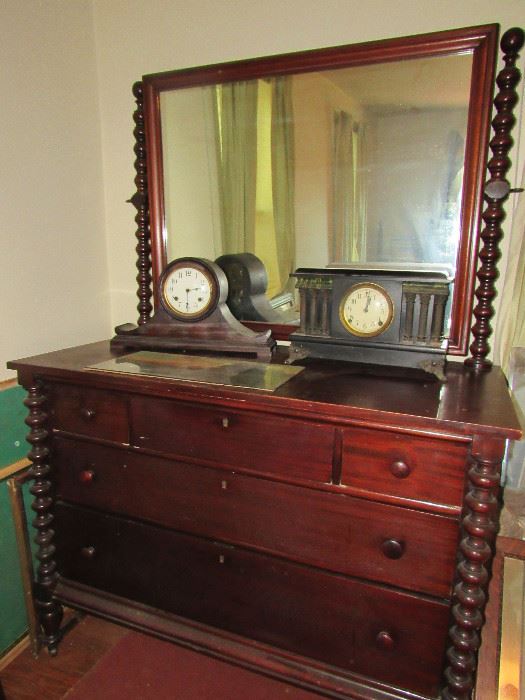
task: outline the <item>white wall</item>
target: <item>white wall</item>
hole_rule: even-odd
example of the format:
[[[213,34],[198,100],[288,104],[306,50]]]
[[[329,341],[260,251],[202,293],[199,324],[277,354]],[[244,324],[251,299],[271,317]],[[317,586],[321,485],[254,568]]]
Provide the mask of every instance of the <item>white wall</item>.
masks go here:
[[[371,0],[267,0],[263,3],[254,0],[94,0],[97,49],[99,69],[106,207],[113,324],[136,320],[134,230],[134,209],[124,201],[133,193],[132,114],[134,103],[131,93],[131,84],[147,73],[257,56],[370,40],[486,23],[500,22],[503,31],[512,26],[525,26],[525,2],[520,0]],[[520,156],[523,163],[525,149],[524,136]],[[512,159],[517,162],[516,149]]]
[[[1,161],[0,176],[1,215],[0,294],[2,313],[2,328],[0,332],[0,380],[15,376],[4,368],[7,360],[108,337],[110,330],[108,279],[103,211],[100,131],[91,0],[64,1],[2,0],[0,12],[0,92],[2,96],[0,142]]]

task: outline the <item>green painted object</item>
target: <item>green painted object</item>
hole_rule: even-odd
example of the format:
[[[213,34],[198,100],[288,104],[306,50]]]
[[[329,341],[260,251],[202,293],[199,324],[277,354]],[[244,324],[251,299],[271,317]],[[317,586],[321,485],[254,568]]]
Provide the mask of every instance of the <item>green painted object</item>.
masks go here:
[[[11,464],[25,457],[30,449],[26,439],[28,429],[24,422],[28,412],[23,403],[26,393],[22,387],[16,386],[0,391],[0,468]]]
[[[27,632],[27,620],[20,569],[20,564],[8,488],[6,478],[0,481],[0,657]],[[11,387],[0,392],[0,468],[8,466],[24,458],[29,450],[29,446],[25,438],[28,431],[24,421],[28,411],[23,403],[26,393],[21,387]],[[31,514],[29,506],[31,500],[28,483],[23,488],[26,513]]]

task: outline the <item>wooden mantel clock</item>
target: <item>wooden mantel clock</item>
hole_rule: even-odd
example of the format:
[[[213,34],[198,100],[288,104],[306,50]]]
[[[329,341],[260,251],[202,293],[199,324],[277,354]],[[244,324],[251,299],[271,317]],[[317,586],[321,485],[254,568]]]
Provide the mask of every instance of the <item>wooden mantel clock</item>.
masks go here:
[[[498,35],[497,24],[145,76],[136,87],[135,134],[139,325],[118,327],[114,339],[9,362],[26,388],[34,518],[38,563],[34,593],[41,642],[53,655],[59,646],[63,606],[86,611],[309,691],[342,700],[470,700],[476,686],[476,668],[499,514],[501,474],[508,440],[520,439],[522,431],[503,372],[487,361],[503,202],[510,190],[505,178],[519,71],[514,67],[524,32],[511,29],[502,39],[504,58],[498,81],[489,185],[483,189]],[[227,287],[222,269],[205,258],[180,258],[167,264],[161,107],[164,92],[233,82],[383,65],[427,59],[439,73],[439,59],[460,55],[469,61],[468,122],[465,150],[462,219],[451,315],[450,347],[465,355],[475,296],[470,363],[449,362],[444,384],[391,369],[372,374],[356,363],[332,361],[344,350],[363,360],[390,352],[442,363],[442,321],[449,281],[425,276],[309,269],[297,272],[304,303],[302,328],[291,326],[293,346],[320,358],[290,368],[268,333],[254,335],[233,318],[226,306]],[[185,362],[189,372],[199,365],[220,365],[219,379],[179,376],[138,365],[144,354],[161,366]],[[248,380],[258,373],[287,375],[276,387]],[[476,292],[476,257],[483,196],[486,204]],[[240,350],[272,362],[238,361]],[[175,350],[180,354],[128,352],[136,349]],[[201,357],[200,351],[227,352],[226,358]],[[184,166],[173,175],[186,182]]]
[[[269,330],[257,334],[243,326],[232,314],[226,304],[228,293],[228,282],[224,271],[215,263],[204,258],[184,257],[171,262],[160,277],[158,287],[159,307],[154,315],[141,325],[125,324],[116,328],[111,344],[114,348],[211,352],[255,355],[259,360],[270,360],[275,343]]]

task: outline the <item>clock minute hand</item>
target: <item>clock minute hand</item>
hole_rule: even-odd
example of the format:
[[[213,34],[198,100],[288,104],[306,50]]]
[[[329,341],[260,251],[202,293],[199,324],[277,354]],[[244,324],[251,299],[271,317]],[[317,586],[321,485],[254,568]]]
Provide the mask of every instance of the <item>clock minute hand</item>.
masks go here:
[[[366,313],[368,312],[369,306],[371,302],[371,297],[369,296],[367,296],[366,305],[365,303],[364,312]]]

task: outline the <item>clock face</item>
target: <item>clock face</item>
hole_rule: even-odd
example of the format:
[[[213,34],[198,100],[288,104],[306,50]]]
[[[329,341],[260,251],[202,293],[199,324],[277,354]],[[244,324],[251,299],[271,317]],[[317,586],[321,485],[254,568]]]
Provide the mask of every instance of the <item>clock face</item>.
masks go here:
[[[218,286],[211,272],[202,264],[188,260],[181,260],[169,265],[164,274],[161,284],[161,295],[163,303],[167,311],[176,318],[184,320],[199,320],[205,317],[215,308],[218,298]]]
[[[353,286],[343,295],[340,306],[339,313],[342,324],[351,334],[362,337],[371,337],[380,335],[387,330],[393,320],[394,308],[390,295],[379,285],[373,283],[363,282]]]

